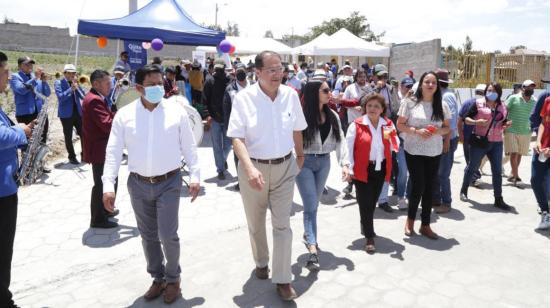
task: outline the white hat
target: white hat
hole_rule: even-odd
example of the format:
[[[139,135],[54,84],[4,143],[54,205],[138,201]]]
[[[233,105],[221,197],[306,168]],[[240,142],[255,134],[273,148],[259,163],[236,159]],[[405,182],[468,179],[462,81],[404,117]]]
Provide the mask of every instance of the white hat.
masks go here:
[[[526,80],[522,83],[522,87],[528,87],[532,85],[536,85],[534,81],[530,80]]]
[[[63,73],[64,72],[77,72],[76,69],[76,67],[72,64],[66,64],[64,67]]]
[[[351,68],[349,69],[353,68],[351,66],[346,64],[346,65],[343,66],[342,69]]]
[[[476,84],[475,91],[482,91],[484,92],[486,88],[486,84],[478,84],[477,86]]]

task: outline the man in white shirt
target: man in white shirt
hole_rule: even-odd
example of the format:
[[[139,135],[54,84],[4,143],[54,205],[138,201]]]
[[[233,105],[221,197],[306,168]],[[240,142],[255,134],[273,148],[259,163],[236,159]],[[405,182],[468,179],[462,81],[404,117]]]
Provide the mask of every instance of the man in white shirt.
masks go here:
[[[130,174],[128,180],[128,189],[138,228],[142,237],[142,242],[147,263],[147,270],[155,280],[143,297],[148,301],[160,296],[164,290],[164,303],[171,303],[181,296],[179,259],[180,255],[180,247],[178,235],[178,212],[182,179],[180,171],[182,155],[189,167],[190,177],[189,193],[192,197],[191,202],[197,197],[199,190],[199,171],[196,145],[187,114],[181,105],[170,102],[163,98],[164,93],[162,73],[156,65],[147,65],[136,72],[136,89],[142,97],[120,109],[114,117],[106,151],[104,172],[102,177],[104,206],[107,211],[113,212],[115,199],[114,186],[125,146],[128,152],[128,167]]]
[[[269,275],[269,252],[267,241],[265,221],[267,209],[271,210],[273,233],[273,269],[272,282],[277,284],[277,291],[282,300],[292,300],[298,296],[290,284],[292,279],[291,262],[292,232],[290,228],[290,215],[293,197],[295,178],[304,161],[302,132],[307,126],[296,90],[281,84],[284,69],[281,63],[280,55],[271,51],[264,51],[256,56],[255,61],[258,83],[250,86],[241,91],[235,96],[227,135],[233,139],[233,147],[239,159],[238,173],[241,195],[246,213],[253,255],[256,265],[255,276],[260,279],[267,279]],[[291,153],[294,148],[297,158]]]

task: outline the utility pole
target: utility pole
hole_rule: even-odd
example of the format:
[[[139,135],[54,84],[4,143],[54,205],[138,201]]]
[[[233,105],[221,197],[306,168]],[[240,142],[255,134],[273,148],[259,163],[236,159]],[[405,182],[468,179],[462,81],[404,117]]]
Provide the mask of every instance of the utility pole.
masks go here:
[[[218,26],[218,16],[219,6],[217,2],[215,5],[215,26]],[[224,3],[220,5],[225,6],[228,5],[226,4],[228,3]]]

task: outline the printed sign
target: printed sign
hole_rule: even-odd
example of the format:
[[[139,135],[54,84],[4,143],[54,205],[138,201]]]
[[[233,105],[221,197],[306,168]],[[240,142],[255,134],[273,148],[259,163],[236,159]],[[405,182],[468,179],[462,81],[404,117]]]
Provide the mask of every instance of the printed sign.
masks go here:
[[[124,50],[128,53],[129,57],[128,62],[133,72],[134,71],[142,67],[147,64],[147,51],[142,46],[142,42],[136,41],[128,41],[124,40]]]

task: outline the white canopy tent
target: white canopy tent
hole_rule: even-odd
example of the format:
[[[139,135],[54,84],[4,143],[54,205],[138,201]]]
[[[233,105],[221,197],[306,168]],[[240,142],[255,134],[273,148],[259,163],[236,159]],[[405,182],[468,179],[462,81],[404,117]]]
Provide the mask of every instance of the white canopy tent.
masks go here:
[[[325,33],[324,32],[318,36],[314,39],[307,43],[292,49],[292,54],[294,54],[315,55],[316,48],[320,46],[329,46],[328,39],[329,41],[329,36]]]
[[[265,50],[269,50],[274,51],[280,54],[286,55],[290,55],[292,52],[292,48],[274,39],[270,38],[253,38],[241,37],[227,36],[226,38],[231,44],[235,46],[235,53],[240,55],[243,54],[257,54]],[[195,49],[198,51],[203,51],[209,53],[216,53],[216,47],[208,46],[199,46]]]
[[[315,40],[293,49],[298,53],[316,56],[334,56],[332,55],[345,56],[372,57],[390,57],[390,48],[374,44],[375,43],[368,42],[356,36],[344,28],[342,28],[331,36],[320,38],[322,35],[316,38]],[[306,46],[318,39],[320,40],[309,46]],[[299,51],[303,49],[305,51]]]

